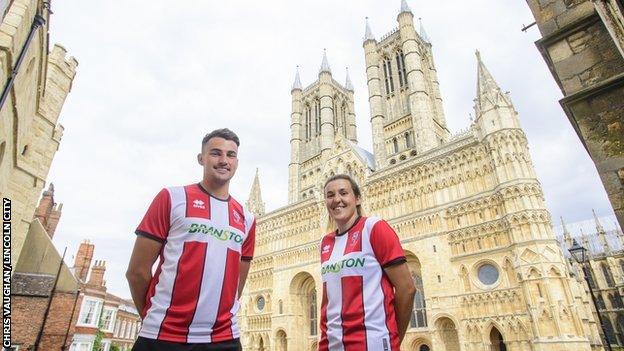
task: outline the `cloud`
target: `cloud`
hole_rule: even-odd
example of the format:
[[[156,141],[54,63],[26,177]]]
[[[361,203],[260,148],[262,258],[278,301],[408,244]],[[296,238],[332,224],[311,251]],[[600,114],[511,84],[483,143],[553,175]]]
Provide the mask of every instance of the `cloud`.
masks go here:
[[[287,170],[289,159],[290,88],[294,78],[295,66],[299,64],[303,86],[315,81],[325,47],[335,80],[343,82],[347,65],[355,88],[355,105],[360,146],[372,149],[363,47],[364,19],[367,15],[377,38],[395,28],[400,1],[363,0],[274,1],[270,3],[244,0],[226,5],[216,1],[155,1],[95,2],[67,0],[55,3],[50,33],[54,42],[61,42],[80,62],[76,79],[60,118],[66,130],[48,179],[56,184],[56,200],[64,203],[64,212],[53,242],[74,252],[82,240],[88,238],[96,244],[95,258],[108,261],[107,281],[110,292],[128,297],[124,273],[134,239],[134,230],[153,196],[164,186],[186,184],[197,181],[202,173],[195,160],[203,134],[215,128],[227,125],[241,136],[240,168],[232,184],[232,194],[241,201],[246,201],[256,167],[260,167],[261,190],[269,211],[287,203]],[[593,165],[580,145],[557,101],[562,97],[534,43],[539,37],[536,26],[524,33],[519,28],[534,21],[526,3],[490,0],[456,1],[408,1],[416,18],[421,17],[432,42],[448,124],[454,132],[467,127],[475,95],[476,73],[475,49],[480,48],[484,61],[504,91],[509,89],[529,140],[530,150],[553,218],[563,215],[569,222],[590,217],[592,206],[600,213],[608,213],[610,207]]]

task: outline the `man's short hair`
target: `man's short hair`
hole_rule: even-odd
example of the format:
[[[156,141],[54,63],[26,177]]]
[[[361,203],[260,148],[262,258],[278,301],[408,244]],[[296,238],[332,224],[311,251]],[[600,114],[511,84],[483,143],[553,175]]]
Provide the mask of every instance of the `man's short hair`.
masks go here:
[[[202,150],[204,146],[210,139],[217,137],[223,138],[223,139],[227,140],[234,141],[237,146],[240,146],[240,142],[238,137],[234,132],[227,128],[223,128],[221,129],[217,129],[205,135],[202,141]]]

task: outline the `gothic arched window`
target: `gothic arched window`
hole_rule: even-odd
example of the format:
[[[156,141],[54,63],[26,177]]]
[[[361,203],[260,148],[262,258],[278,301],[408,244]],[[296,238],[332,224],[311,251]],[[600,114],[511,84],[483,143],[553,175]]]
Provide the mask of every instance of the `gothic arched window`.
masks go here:
[[[397,68],[399,79],[399,83],[401,88],[403,88],[408,85],[407,84],[407,76],[404,61],[404,56],[401,50],[398,50],[396,56]]]
[[[609,287],[611,287],[615,286],[615,284],[613,278],[613,277],[609,268],[605,263],[601,263],[601,268],[606,282]]]
[[[320,135],[321,129],[321,111],[320,100],[317,98],[315,101],[314,111],[315,119],[315,132],[317,136]]]
[[[347,107],[346,103],[343,103],[341,109],[341,120],[343,132],[343,134],[346,138],[347,136]]]
[[[317,325],[318,323],[317,308],[316,289],[312,289],[310,292],[310,303],[309,307],[310,325],[310,335],[312,336],[316,336],[317,334]]]
[[[413,310],[410,322],[410,327],[413,328],[427,327],[426,306],[425,298],[422,279],[420,275],[413,274],[413,278],[416,289],[416,293],[414,297]]]
[[[599,310],[605,310],[606,308],[606,306],[603,297],[600,295],[599,294],[596,298],[596,303]]]
[[[311,109],[310,105],[306,103],[305,108],[305,140],[308,141],[311,139],[312,130]]]
[[[394,89],[392,73],[392,63],[391,59],[387,58],[385,58],[383,62],[384,71],[384,75],[385,79],[384,79],[386,91],[386,94],[390,94],[394,92]]]
[[[398,151],[398,142],[396,138],[395,139],[394,137],[393,142],[394,153],[397,153]]]

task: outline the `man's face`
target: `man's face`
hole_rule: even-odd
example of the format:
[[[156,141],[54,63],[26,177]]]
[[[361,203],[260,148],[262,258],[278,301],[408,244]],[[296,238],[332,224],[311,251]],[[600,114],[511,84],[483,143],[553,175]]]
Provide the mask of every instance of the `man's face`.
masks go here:
[[[211,183],[221,185],[229,182],[235,173],[238,165],[238,159],[237,157],[238,147],[234,141],[229,140],[219,137],[213,137],[203,147],[202,152],[198,156],[198,163],[204,167],[204,180]]]

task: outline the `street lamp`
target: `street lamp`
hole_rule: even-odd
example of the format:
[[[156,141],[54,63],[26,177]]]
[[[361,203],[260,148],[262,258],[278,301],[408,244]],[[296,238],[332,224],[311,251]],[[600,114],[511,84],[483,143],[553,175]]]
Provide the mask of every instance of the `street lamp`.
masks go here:
[[[587,249],[580,245],[579,244],[576,239],[573,239],[573,245],[569,249],[570,253],[576,262],[580,264],[583,270],[585,280],[589,289],[592,300],[597,313],[598,319],[604,336],[606,348],[608,351],[612,350],[601,314],[598,307],[593,291],[592,287],[589,280],[590,273],[589,269],[586,264],[587,262]]]

